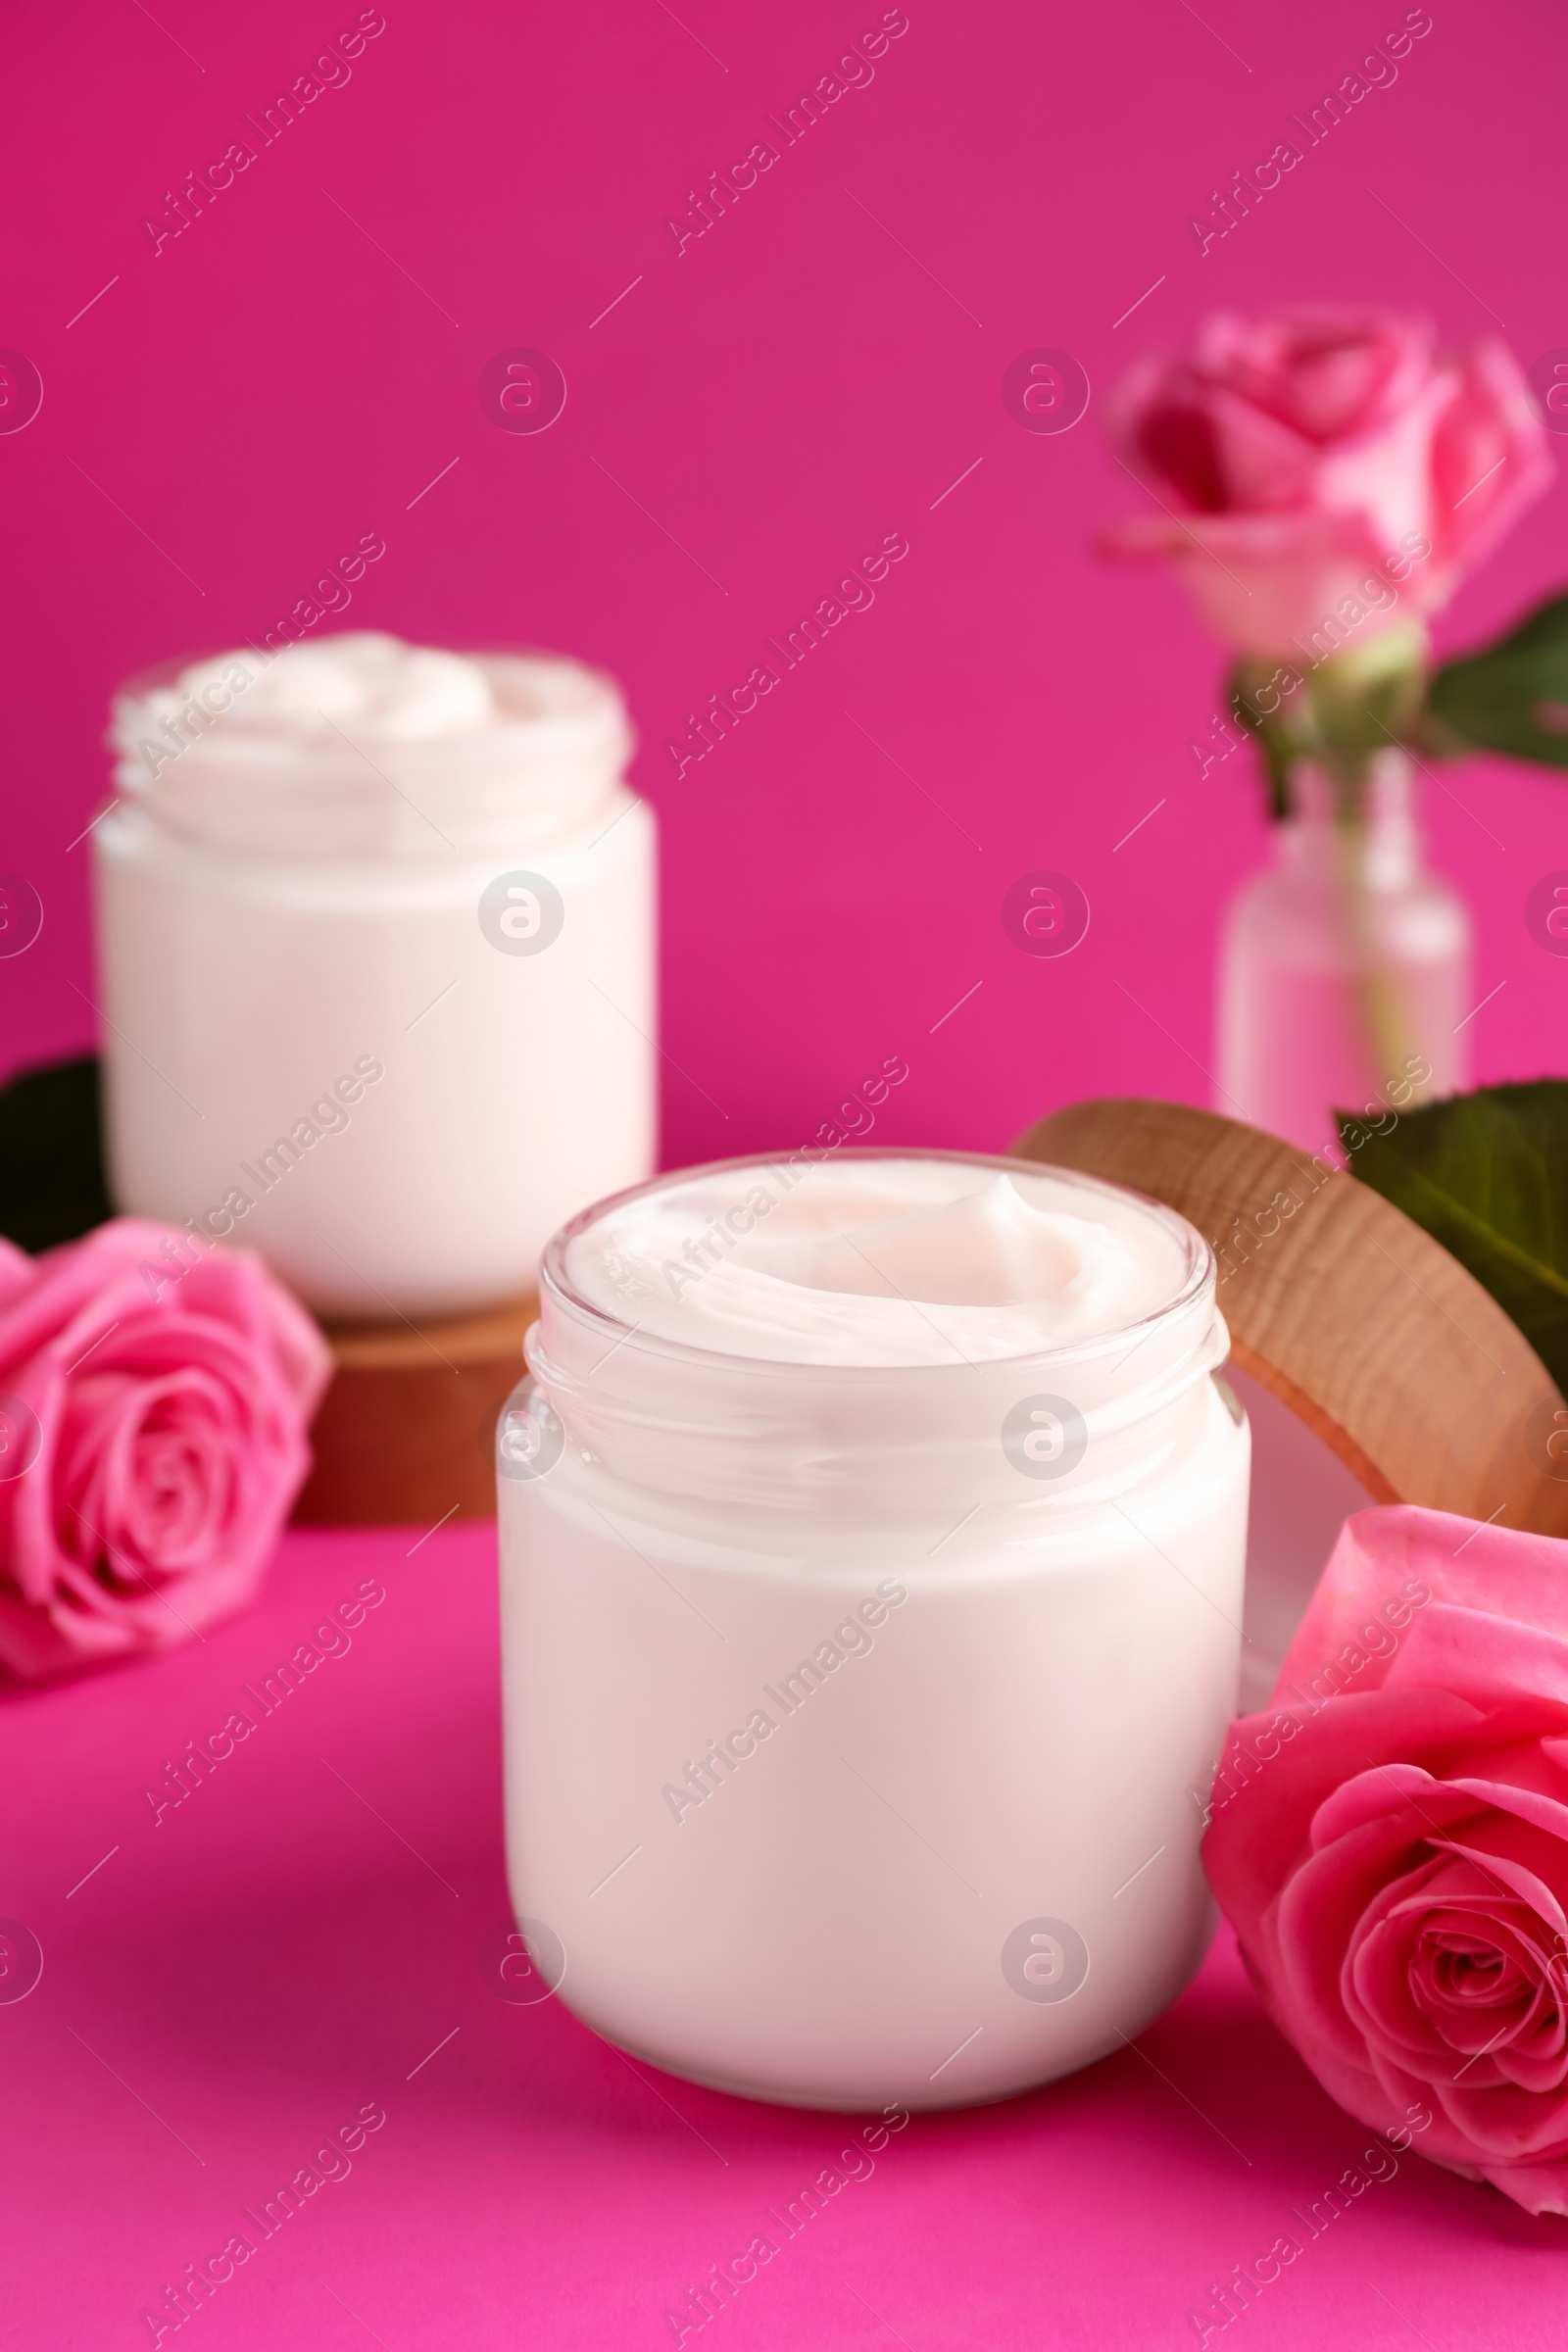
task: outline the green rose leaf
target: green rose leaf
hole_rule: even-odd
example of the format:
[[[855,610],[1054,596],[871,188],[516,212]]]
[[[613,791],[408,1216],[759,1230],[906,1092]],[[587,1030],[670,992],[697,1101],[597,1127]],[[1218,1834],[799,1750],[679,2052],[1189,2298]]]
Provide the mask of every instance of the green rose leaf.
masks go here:
[[[1491,1088],[1428,1104],[1401,1115],[1396,1126],[1378,1136],[1345,1112],[1335,1114],[1356,1176],[1410,1217],[1460,1261],[1515,1322],[1541,1357],[1559,1389],[1568,1395],[1568,1080],[1544,1079]]]
[[[1516,629],[1486,650],[1446,663],[1431,681],[1428,708],[1437,724],[1439,749],[1450,752],[1484,749],[1535,763],[1568,769],[1568,594],[1546,601]]]
[[[25,1070],[0,1090],[0,1235],[33,1252],[81,1235],[114,1214],[104,1176],[97,1059],[91,1055]]]

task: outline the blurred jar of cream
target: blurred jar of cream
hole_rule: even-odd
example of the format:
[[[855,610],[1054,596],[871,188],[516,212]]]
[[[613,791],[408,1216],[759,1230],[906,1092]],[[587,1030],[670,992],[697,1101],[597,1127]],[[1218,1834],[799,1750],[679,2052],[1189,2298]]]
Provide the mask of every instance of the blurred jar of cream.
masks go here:
[[[655,835],[652,814],[622,782],[633,737],[614,682],[571,661],[533,654],[459,656],[369,633],[345,633],[261,655],[249,648],[130,683],[116,701],[111,731],[118,801],[93,830],[110,1181],[122,1209],[252,1245],[313,1308],[357,1322],[473,1309],[530,1286],[547,1237],[580,1203],[648,1174],[655,1151]]]
[[[941,2106],[1005,2097],[1116,2050],[1179,1992],[1206,1949],[1213,1916],[1198,1853],[1207,1788],[1236,1702],[1250,1458],[1246,1420],[1212,1374],[1228,1349],[1209,1249],[1185,1221],[1153,1202],[1077,1175],[966,1155],[890,1152],[737,1162],[662,1179],[582,1214],[549,1245],[525,1380],[498,1432],[508,1850],[513,1902],[542,1979],[596,2031],[669,2071],[744,2095],[820,2107]]]

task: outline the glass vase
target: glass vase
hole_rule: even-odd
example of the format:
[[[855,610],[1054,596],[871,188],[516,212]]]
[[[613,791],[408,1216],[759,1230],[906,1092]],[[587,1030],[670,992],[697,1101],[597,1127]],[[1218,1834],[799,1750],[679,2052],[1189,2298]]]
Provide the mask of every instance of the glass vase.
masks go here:
[[[1290,812],[1275,826],[1275,863],[1245,883],[1228,908],[1221,941],[1215,1107],[1343,1165],[1335,1111],[1363,1115],[1461,1091],[1469,1084],[1467,1021],[1473,1010],[1470,919],[1458,893],[1424,864],[1409,759],[1393,748],[1369,760],[1364,777],[1348,782],[1302,764],[1292,769]]]

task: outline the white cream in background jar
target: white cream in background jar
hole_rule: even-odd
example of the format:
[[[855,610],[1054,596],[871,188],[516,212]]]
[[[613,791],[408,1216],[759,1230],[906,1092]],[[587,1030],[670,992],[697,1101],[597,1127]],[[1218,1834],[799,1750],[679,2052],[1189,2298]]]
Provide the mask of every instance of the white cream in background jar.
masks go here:
[[[295,643],[275,657],[245,649],[126,689],[114,708],[118,802],[94,831],[111,1189],[122,1209],[254,1245],[313,1307],[353,1320],[464,1311],[528,1287],[550,1233],[584,1200],[647,1175],[655,1161],[654,825],[621,780],[632,738],[613,681],[569,661],[535,655],[457,656],[364,632]]]
[[[968,1155],[892,1152],[732,1163],[663,1178],[584,1212],[550,1243],[525,1381],[499,1429],[508,1846],[513,1900],[539,1972],[594,2030],[669,2071],[744,2095],[825,2107],[939,2106],[1005,2097],[1119,2048],[1182,1989],[1207,1946],[1212,1918],[1198,1855],[1201,1806],[1236,1700],[1248,1497],[1249,1431],[1213,1373],[1228,1349],[1207,1246],[1179,1216],[1138,1196],[1068,1173]]]

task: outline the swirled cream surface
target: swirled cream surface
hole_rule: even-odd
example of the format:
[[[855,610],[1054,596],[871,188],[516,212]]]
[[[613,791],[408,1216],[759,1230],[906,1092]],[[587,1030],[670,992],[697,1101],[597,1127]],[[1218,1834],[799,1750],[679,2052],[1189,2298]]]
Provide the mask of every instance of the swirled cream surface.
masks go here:
[[[969,1159],[847,1154],[825,1163],[750,1162],[705,1171],[687,1183],[669,1182],[612,1205],[569,1237],[563,1261],[567,1287],[586,1302],[646,1334],[708,1350],[786,1362],[887,1366],[992,1360],[1094,1342],[1153,1314],[1179,1295],[1191,1268],[1177,1226],[1132,1196],[1051,1175],[988,1171]]]
[[[502,846],[522,813],[544,823],[594,808],[619,778],[633,742],[614,681],[579,662],[540,653],[467,654],[411,644],[381,632],[346,631],[262,647],[241,647],[127,687],[115,702],[110,735],[121,792],[188,835],[233,849],[434,856]]]
[[[354,632],[299,643],[238,692],[233,705],[233,728],[253,734],[299,729],[324,733],[336,723],[384,740],[428,741],[495,723],[503,710],[484,667],[465,655],[408,644],[382,633]],[[197,662],[150,698],[159,716],[177,710],[185,698],[198,698],[226,682],[230,667],[244,659],[237,652]]]
[[[225,720],[216,738],[237,758],[283,737],[317,737],[329,746],[337,728],[372,744],[441,744],[451,751],[468,737],[498,728],[567,723],[602,714],[609,682],[573,661],[537,654],[472,655],[414,645],[382,632],[349,631],[284,645],[270,656],[244,647],[193,662],[171,677],[126,689],[116,705],[112,739],[121,750],[133,752],[142,728],[183,723],[186,733],[206,734],[202,721]]]

